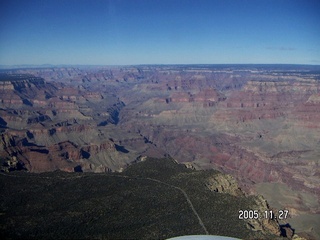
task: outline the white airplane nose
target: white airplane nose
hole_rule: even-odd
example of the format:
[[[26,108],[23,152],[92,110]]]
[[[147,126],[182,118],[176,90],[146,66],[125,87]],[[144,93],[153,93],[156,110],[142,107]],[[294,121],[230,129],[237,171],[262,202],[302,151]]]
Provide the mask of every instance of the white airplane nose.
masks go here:
[[[223,236],[211,235],[187,235],[185,236],[180,236],[167,239],[168,240],[241,240],[237,238]]]

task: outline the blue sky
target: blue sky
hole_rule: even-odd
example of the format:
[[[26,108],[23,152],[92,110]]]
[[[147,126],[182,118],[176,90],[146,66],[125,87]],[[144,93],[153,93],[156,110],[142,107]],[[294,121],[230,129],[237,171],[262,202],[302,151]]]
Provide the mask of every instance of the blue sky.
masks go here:
[[[0,65],[30,64],[83,64],[98,65],[141,64],[182,64],[257,63],[320,64],[320,0],[206,0],[108,0],[2,0],[0,4]]]

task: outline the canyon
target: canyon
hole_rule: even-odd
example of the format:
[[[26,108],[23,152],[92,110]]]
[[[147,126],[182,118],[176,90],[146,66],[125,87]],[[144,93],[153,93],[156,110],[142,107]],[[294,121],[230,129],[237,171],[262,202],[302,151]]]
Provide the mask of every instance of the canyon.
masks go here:
[[[33,173],[49,172],[59,170],[67,172],[122,172],[132,164],[146,157],[159,158],[170,157],[190,168],[198,170],[207,170],[214,169],[233,176],[246,194],[262,194],[271,205],[278,209],[289,209],[290,218],[283,220],[282,224],[290,223],[297,233],[303,236],[320,238],[320,231],[316,228],[320,221],[320,66],[278,65],[142,65],[141,66],[28,68],[2,70],[0,77],[0,157],[3,171],[23,170]]]

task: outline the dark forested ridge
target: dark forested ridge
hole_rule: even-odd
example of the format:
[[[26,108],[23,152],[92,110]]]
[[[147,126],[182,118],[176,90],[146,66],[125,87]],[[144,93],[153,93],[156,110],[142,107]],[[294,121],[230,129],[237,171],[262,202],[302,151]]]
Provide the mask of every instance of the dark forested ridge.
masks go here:
[[[213,170],[207,171],[197,171],[188,169],[183,165],[177,164],[171,159],[150,159],[134,164],[122,173],[107,173],[103,174],[54,172],[37,174],[18,172],[0,175],[1,181],[1,203],[0,207],[1,235],[6,238],[51,239],[77,239],[81,238],[116,239],[163,239],[180,235],[195,234],[209,234],[229,236],[241,238],[253,238],[266,239],[277,237],[263,230],[259,231],[250,230],[246,221],[238,219],[239,209],[250,209],[255,207],[255,197],[246,197],[241,194],[237,196],[222,192],[210,191],[206,184],[209,178],[216,176],[218,172]]]

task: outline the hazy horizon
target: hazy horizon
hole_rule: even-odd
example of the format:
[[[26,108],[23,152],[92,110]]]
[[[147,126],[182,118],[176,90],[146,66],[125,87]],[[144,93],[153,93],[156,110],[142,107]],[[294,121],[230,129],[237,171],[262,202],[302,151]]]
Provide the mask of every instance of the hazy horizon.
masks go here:
[[[126,0],[108,1],[69,0],[47,1],[40,0],[22,1],[16,0],[10,1],[6,0],[0,3],[0,33],[0,65],[141,65],[198,64],[287,64],[320,65],[320,16],[318,12],[320,8],[320,1],[283,0],[257,1],[252,0],[238,1],[228,0],[224,1],[158,0],[150,1],[144,0],[130,1]]]
[[[320,67],[320,64],[302,64],[296,63],[298,64],[284,63],[193,63],[179,64],[181,63],[159,64],[155,63],[155,64],[149,63],[151,64],[145,64],[140,64],[24,64],[4,65],[0,64],[0,69],[5,70],[9,69],[30,68],[48,68],[54,67],[52,68],[58,67],[56,68],[63,67],[90,67],[94,68],[105,67],[128,67],[151,66],[157,66],[161,67],[172,66],[172,67],[176,66],[180,66],[193,67],[191,66],[200,67],[215,67],[213,66],[222,67],[260,67],[264,67],[281,66],[285,68],[294,66],[301,67]]]

